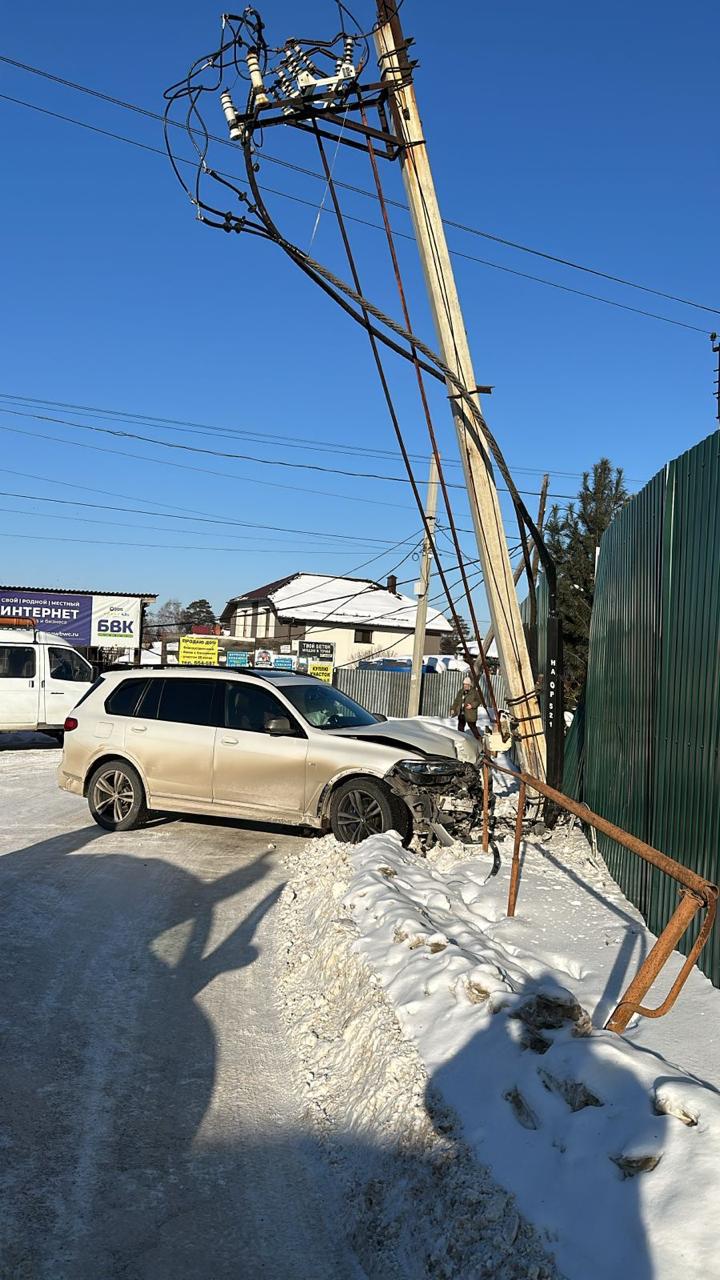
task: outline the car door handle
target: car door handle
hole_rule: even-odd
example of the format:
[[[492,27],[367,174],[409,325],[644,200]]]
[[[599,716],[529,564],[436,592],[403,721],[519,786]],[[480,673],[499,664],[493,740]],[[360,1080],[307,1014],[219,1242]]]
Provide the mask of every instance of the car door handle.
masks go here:
[[[147,730],[147,726],[143,725],[131,725],[130,728],[131,732],[140,734],[141,733],[145,733]]]
[[[222,743],[228,745],[237,745],[240,740],[235,737],[222,736],[221,741]]]
[[[64,691],[51,690],[51,696],[64,696]]]

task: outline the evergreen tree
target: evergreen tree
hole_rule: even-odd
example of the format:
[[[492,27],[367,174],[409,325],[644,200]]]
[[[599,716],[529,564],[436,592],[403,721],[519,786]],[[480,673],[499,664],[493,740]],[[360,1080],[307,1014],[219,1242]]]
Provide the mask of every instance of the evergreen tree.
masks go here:
[[[182,612],[183,625],[189,630],[194,625],[212,625],[216,622],[214,612],[208,600],[203,598],[191,602]]]
[[[558,607],[563,629],[566,707],[574,708],[584,685],[587,669],[590,622],[594,593],[596,559],[602,535],[628,498],[622,469],[613,467],[608,458],[602,458],[592,467],[592,473],[585,472],[576,503],[571,503],[564,514],[554,505],[546,523],[544,533],[546,544],[556,564],[558,583]]]
[[[459,630],[454,627],[452,632],[445,633],[441,636],[440,645],[440,653],[444,655],[456,655],[463,644],[463,638],[467,644],[472,638],[469,626],[464,618],[459,617]]]

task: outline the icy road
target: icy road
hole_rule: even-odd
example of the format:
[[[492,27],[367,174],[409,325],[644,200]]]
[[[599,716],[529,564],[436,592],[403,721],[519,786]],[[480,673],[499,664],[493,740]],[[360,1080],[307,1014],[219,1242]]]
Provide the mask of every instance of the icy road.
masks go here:
[[[273,1001],[271,956],[282,878],[280,854],[300,837],[205,821],[163,821],[139,833],[107,834],[91,822],[85,804],[55,788],[58,750],[37,748],[0,750],[0,1023],[3,1045],[0,1069],[0,1276],[21,1280],[126,1280],[249,1277],[259,1280],[339,1280],[356,1275],[352,1262],[337,1253],[333,1195],[291,1085],[292,1065]]]

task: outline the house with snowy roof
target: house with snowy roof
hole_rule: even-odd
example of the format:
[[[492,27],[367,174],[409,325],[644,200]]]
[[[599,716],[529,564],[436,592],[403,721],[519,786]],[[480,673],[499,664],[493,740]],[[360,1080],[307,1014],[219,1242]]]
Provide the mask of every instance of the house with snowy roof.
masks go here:
[[[397,591],[397,578],[390,576],[384,586],[374,580],[296,573],[230,598],[221,615],[221,621],[234,639],[248,642],[248,648],[262,647],[278,651],[296,648],[299,640],[335,645],[335,663],[341,666],[381,652],[397,656],[411,653],[417,606],[416,600]],[[428,606],[425,654],[439,654],[441,638],[452,633],[452,626],[441,613]]]

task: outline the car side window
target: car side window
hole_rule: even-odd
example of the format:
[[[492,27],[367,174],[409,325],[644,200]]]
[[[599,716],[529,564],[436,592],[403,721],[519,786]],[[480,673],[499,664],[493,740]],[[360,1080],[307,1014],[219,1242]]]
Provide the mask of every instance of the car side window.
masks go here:
[[[81,682],[86,682],[92,680],[92,670],[89,664],[78,654],[74,650],[61,647],[49,646],[50,677],[54,679]]]
[[[290,721],[293,736],[305,736],[288,710],[269,690],[237,680],[225,682],[225,728],[260,733],[268,733],[268,723],[272,720],[282,717]]]
[[[147,679],[144,691],[136,707],[135,714],[138,718],[147,719],[158,719],[160,698],[165,681],[158,678]]]
[[[0,678],[14,678],[31,679],[35,677],[36,671],[35,649],[31,646],[6,645],[0,647]]]
[[[157,717],[160,721],[206,726],[214,726],[218,724],[218,719],[215,713],[216,693],[222,681],[205,678],[169,678],[162,681],[162,689]]]
[[[122,716],[133,716],[140,697],[144,690],[147,681],[143,679],[127,679],[118,684],[105,701],[105,710],[108,714]]]

